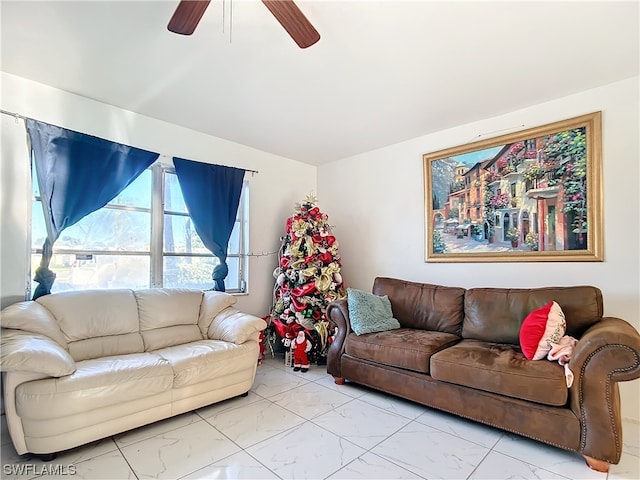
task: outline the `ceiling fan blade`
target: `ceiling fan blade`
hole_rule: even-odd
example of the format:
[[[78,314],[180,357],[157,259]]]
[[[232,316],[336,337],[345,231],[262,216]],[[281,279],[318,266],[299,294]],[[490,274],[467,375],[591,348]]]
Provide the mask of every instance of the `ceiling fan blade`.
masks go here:
[[[168,30],[175,33],[185,35],[191,35],[195,30],[199,22],[206,10],[211,0],[181,0],[167,26]]]
[[[292,0],[262,0],[265,5],[298,45],[301,48],[306,48],[314,44],[320,39],[320,35]]]

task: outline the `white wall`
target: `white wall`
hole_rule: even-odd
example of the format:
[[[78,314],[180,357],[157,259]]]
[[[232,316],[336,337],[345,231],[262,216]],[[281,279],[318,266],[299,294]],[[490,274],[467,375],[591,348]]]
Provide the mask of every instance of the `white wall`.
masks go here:
[[[28,189],[22,187],[14,188],[19,185],[26,185],[29,181],[29,173],[25,135],[24,122],[5,115],[0,115],[1,140],[0,145],[0,184],[1,188],[0,197],[0,308],[13,303],[24,300],[25,290],[27,283],[25,272],[28,252],[27,247],[27,221],[30,210],[30,198]]]
[[[347,286],[369,290],[375,276],[390,276],[409,280],[464,287],[533,287],[551,285],[593,284],[603,291],[606,315],[623,317],[638,329],[640,325],[639,240],[639,130],[639,77],[630,79],[496,117],[442,131],[318,167],[318,195],[325,211],[330,212],[343,261],[342,273]],[[534,263],[425,263],[424,189],[422,154],[518,130],[569,118],[599,110],[603,112],[603,156],[605,261],[601,263],[586,262]],[[640,381],[621,383],[623,416],[638,420],[640,413]]]
[[[293,213],[294,204],[316,189],[316,168],[308,165],[127,111],[2,72],[1,108],[6,110],[63,127],[167,155],[260,171],[257,175],[245,174],[250,183],[250,251],[258,253],[277,250],[280,246],[280,238],[284,233],[286,219]],[[2,307],[23,299],[26,281],[27,255],[26,250],[29,204],[29,166],[25,146],[25,130],[22,120],[17,125],[13,118],[2,115],[0,175],[0,223],[2,231],[0,238],[0,298]],[[277,255],[250,258],[249,295],[238,296],[238,308],[259,316],[267,314],[271,306],[273,285],[272,273],[277,263]]]

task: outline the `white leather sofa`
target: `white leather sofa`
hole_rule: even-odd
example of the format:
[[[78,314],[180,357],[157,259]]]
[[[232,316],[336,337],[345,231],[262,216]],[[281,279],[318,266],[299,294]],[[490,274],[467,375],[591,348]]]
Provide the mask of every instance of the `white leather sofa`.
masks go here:
[[[1,364],[4,386],[4,404],[9,432],[17,453],[51,454],[248,392],[253,384],[259,351],[258,337],[267,322],[234,309],[235,297],[221,292],[175,289],[122,290],[96,290],[53,294],[9,306],[1,311]]]

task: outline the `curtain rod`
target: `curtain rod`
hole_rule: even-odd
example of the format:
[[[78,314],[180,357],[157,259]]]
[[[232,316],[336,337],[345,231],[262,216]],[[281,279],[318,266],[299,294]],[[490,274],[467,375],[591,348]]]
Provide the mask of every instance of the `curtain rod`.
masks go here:
[[[0,113],[6,115],[14,117],[16,120],[20,119],[25,120],[28,118],[15,112],[11,112],[3,109],[0,109]],[[260,172],[256,170],[247,169],[243,169],[246,171],[252,174],[257,174]],[[162,156],[173,157],[173,155],[164,155]]]
[[[0,109],[0,113],[10,116],[14,117],[16,120],[19,119],[26,120],[27,117],[26,117],[14,112],[10,112],[2,109]]]

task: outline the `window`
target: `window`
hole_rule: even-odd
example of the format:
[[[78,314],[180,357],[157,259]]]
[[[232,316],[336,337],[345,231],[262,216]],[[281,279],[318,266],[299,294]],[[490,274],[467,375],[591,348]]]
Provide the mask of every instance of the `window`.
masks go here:
[[[156,162],[107,205],[84,218],[76,224],[64,230],[54,245],[50,267],[57,275],[51,292],[93,288],[129,288],[174,287],[208,289],[213,287],[211,273],[218,260],[206,248],[197,233],[188,215],[177,178],[172,168]],[[245,181],[234,228],[229,243],[227,262],[230,274],[224,281],[227,292],[246,292],[246,252],[248,248],[248,183]],[[46,228],[34,167],[32,171],[33,198],[32,205],[32,225],[31,278],[39,264],[46,233]],[[32,282],[29,297],[37,284]]]

